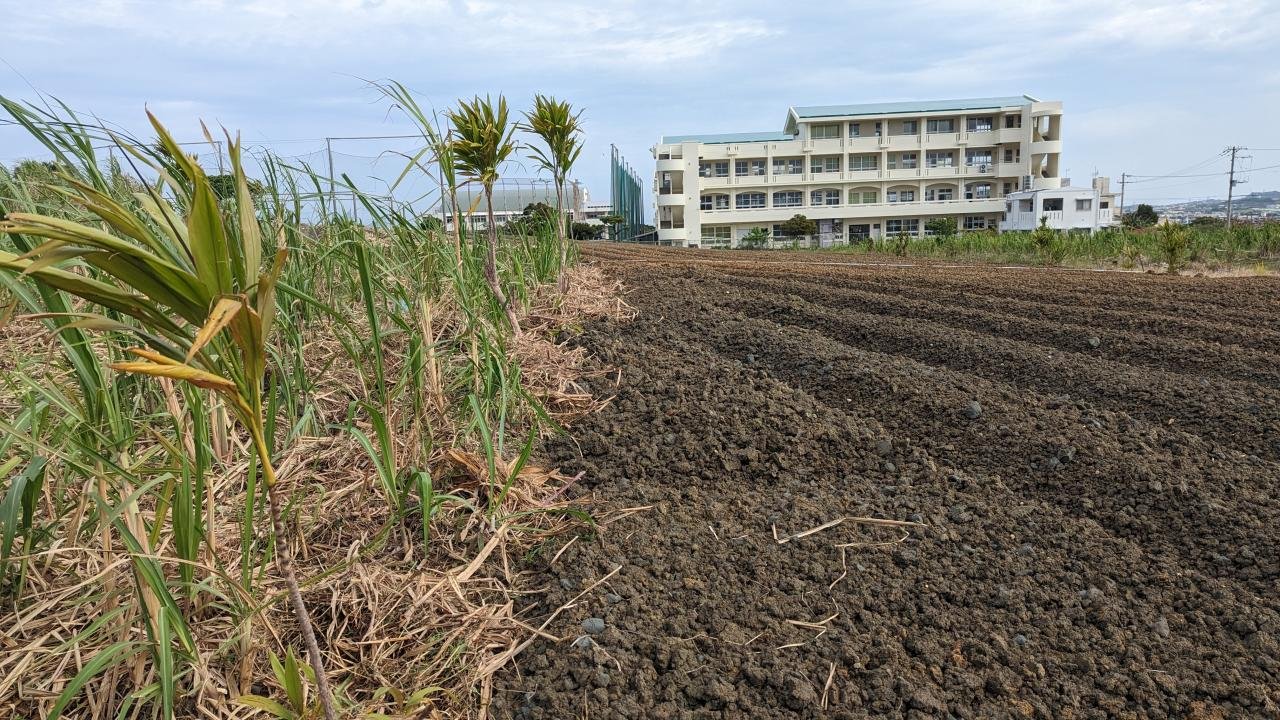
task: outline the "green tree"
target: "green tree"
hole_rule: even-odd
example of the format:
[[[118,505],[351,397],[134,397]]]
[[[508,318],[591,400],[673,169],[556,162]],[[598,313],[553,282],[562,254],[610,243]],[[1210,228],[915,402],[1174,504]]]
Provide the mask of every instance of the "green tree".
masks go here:
[[[237,178],[232,174],[209,175],[208,179],[215,195],[222,202],[236,197]],[[258,180],[250,178],[246,180],[251,198],[255,198],[264,192],[264,186]]]
[[[1158,220],[1158,215],[1151,205],[1143,203],[1138,205],[1134,211],[1123,216],[1123,224],[1130,227],[1136,227],[1140,228],[1149,227],[1155,225]]]
[[[617,238],[617,227],[623,224],[626,220],[625,216],[618,214],[609,214],[601,217],[601,222],[610,229],[610,238],[616,240]]]
[[[955,235],[957,231],[957,223],[955,217],[936,217],[929,220],[925,223],[925,230],[936,236],[942,238],[949,238]]]
[[[605,225],[581,222],[573,222],[571,228],[571,237],[575,240],[595,240],[600,239],[606,229]]]
[[[551,174],[556,186],[557,216],[556,231],[560,254],[557,282],[558,289],[563,293],[567,288],[565,269],[568,258],[568,245],[566,239],[563,191],[573,166],[579,157],[583,148],[581,134],[580,111],[574,112],[569,102],[539,94],[535,96],[533,110],[525,113],[526,123],[523,128],[539,137],[546,148],[531,146],[530,158]]]
[[[755,227],[748,231],[740,240],[741,246],[750,249],[764,248],[771,239],[771,233],[768,229],[761,227]]]
[[[799,238],[817,234],[817,223],[802,214],[796,214],[791,218],[783,222],[780,229],[783,236],[792,239],[793,244],[798,243]]]
[[[1167,267],[1166,271],[1170,274],[1177,274],[1185,259],[1189,243],[1189,230],[1184,226],[1171,222],[1167,222],[1157,228],[1157,240],[1158,246],[1166,262]]]
[[[483,99],[476,96],[470,101],[459,100],[457,107],[446,112],[454,131],[451,148],[456,169],[482,186],[486,203],[487,249],[485,261],[485,278],[495,301],[504,311],[514,333],[520,333],[519,323],[515,310],[504,293],[497,274],[497,228],[493,208],[493,188],[499,177],[499,168],[518,150],[518,144],[513,138],[516,127],[509,123],[509,110],[505,98],[499,94],[496,104],[487,96]]]

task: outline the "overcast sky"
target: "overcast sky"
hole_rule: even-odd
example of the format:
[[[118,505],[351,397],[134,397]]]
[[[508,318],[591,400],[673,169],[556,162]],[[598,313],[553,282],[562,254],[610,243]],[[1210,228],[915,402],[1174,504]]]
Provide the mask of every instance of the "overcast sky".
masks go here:
[[[780,130],[787,106],[1025,94],[1065,102],[1063,174],[1084,185],[1094,172],[1110,176],[1214,173],[1227,170],[1221,150],[1231,144],[1257,148],[1241,167],[1280,166],[1280,2],[1272,0],[1177,2],[1106,0],[947,0],[803,3],[743,0],[553,2],[540,0],[276,0],[143,2],[132,0],[0,0],[5,33],[0,45],[0,94],[32,100],[37,90],[140,133],[145,127],[143,106],[150,106],[180,139],[199,139],[198,119],[240,130],[246,139],[316,163],[324,136],[402,133],[410,129],[368,90],[361,78],[400,80],[438,108],[475,93],[505,93],[515,108],[525,108],[535,92],[555,94],[585,109],[588,145],[576,173],[597,199],[608,199],[608,145],[617,144],[648,184],[653,168],[649,147],[663,134]],[[1152,179],[1130,185],[1129,201],[1225,196],[1225,176]],[[13,127],[0,127],[0,163],[38,154],[38,149]],[[342,143],[336,147],[359,177],[359,158],[403,145]],[[1241,191],[1280,189],[1280,168],[1251,173]],[[361,182],[392,178],[389,162],[371,163]]]

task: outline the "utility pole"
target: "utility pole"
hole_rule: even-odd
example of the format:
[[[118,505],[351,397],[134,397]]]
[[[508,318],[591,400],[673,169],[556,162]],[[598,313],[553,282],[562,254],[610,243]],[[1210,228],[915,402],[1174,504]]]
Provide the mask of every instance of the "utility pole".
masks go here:
[[[1120,197],[1120,214],[1121,224],[1124,225],[1125,205],[1125,190],[1127,174],[1122,172],[1120,179],[1121,194]]]
[[[334,213],[337,214],[336,191],[334,175],[333,158],[331,143],[331,138],[325,137],[328,166],[328,173],[330,181],[330,204]]]
[[[1227,204],[1226,228],[1229,232],[1232,226],[1233,214],[1233,192],[1234,188],[1239,182],[1234,179],[1235,165],[1238,151],[1245,149],[1238,146],[1232,146],[1227,149],[1231,155],[1229,175],[1229,183]]]

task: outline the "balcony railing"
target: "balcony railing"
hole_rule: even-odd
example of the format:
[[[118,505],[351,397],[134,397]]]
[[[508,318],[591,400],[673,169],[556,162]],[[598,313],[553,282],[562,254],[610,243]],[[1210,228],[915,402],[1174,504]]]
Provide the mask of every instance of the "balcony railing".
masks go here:
[[[703,210],[702,214],[735,213],[741,213],[764,212],[777,209],[790,209],[803,207],[816,209],[820,208],[843,207],[851,208],[874,207],[898,207],[916,205],[931,206],[958,204],[968,204],[979,202],[1000,200],[1003,196],[993,192],[990,197],[973,197],[961,199],[935,200],[886,201],[851,203],[844,202],[833,204],[781,205],[774,205],[767,207],[741,208],[709,210]]]
[[[683,220],[674,221],[668,220],[662,220],[659,225],[660,229],[684,229],[684,224]]]

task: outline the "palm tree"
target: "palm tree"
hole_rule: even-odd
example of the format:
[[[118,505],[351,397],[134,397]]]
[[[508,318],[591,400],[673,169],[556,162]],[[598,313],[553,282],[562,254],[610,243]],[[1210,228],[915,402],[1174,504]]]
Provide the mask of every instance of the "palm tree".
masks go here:
[[[458,107],[446,113],[453,127],[453,138],[451,145],[455,168],[483,187],[487,213],[487,250],[485,264],[485,277],[495,301],[502,307],[514,332],[519,334],[519,323],[515,311],[502,289],[497,274],[497,230],[493,208],[493,188],[499,176],[499,168],[519,148],[513,137],[516,127],[508,121],[508,104],[500,94],[495,105],[487,95],[483,100],[477,96],[470,101],[459,100]]]
[[[115,371],[183,381],[221,396],[247,431],[258,460],[268,498],[279,572],[284,577],[327,718],[336,718],[321,655],[295,573],[293,545],[283,523],[283,502],[267,440],[262,387],[267,360],[267,345],[276,311],[275,287],[288,253],[281,247],[267,271],[261,272],[263,239],[250,188],[242,166],[239,141],[227,136],[234,188],[234,207],[222,208],[209,179],[192,157],[185,154],[155,117],[148,115],[160,141],[155,149],[119,142],[127,154],[151,165],[169,187],[140,194],[138,208],[126,207],[104,192],[69,177],[69,194],[95,218],[90,224],[34,213],[10,213],[0,220],[0,232],[24,239],[39,238],[45,242],[22,255],[0,251],[0,269],[25,275],[46,288],[71,294],[90,304],[75,312],[79,328],[133,332],[147,347],[130,349],[135,360],[110,364]],[[60,267],[70,260],[94,270],[86,274]],[[137,324],[127,325],[107,315],[126,316]]]
[[[566,219],[564,212],[563,189],[571,171],[582,150],[580,118],[581,111],[574,113],[569,102],[538,94],[535,98],[533,111],[524,113],[528,123],[522,128],[540,137],[546,148],[531,146],[533,154],[529,157],[551,174],[556,186],[557,210],[556,230],[560,259],[556,284],[562,293],[567,289],[567,278],[565,274],[568,250]]]

